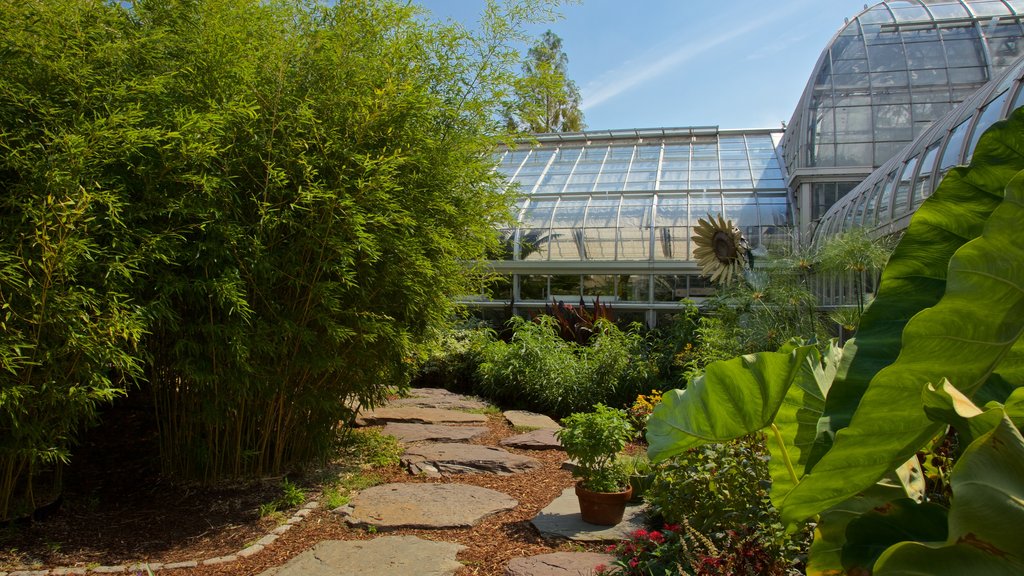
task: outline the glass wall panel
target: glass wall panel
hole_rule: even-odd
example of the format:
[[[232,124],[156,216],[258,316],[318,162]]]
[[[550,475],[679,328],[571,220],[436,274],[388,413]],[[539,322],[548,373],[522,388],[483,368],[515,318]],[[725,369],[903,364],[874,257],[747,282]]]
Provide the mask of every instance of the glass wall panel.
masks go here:
[[[523,300],[547,300],[549,295],[548,288],[548,276],[544,275],[519,275],[519,279],[520,293],[519,298]]]
[[[650,277],[646,275],[618,275],[616,287],[616,296],[618,301],[641,302],[646,302],[650,301]]]
[[[965,154],[965,163],[969,163],[977,143],[983,132],[1000,118],[1002,107],[1008,95],[1008,91],[1005,91],[984,107],[974,127],[972,128],[973,132]]]
[[[550,298],[559,301],[564,301],[571,304],[575,304],[581,297],[580,287],[581,283],[581,275],[552,275],[550,278]]]
[[[688,203],[686,196],[660,196],[658,201],[655,236],[656,240],[655,259],[662,260],[682,259],[686,258],[689,233],[687,213]]]
[[[619,241],[617,255],[618,260],[647,260],[650,255],[650,242],[652,197],[624,197],[620,209],[618,225],[619,231]]]
[[[688,296],[687,279],[687,275],[655,275],[654,294],[654,300],[661,302],[676,302]]]
[[[620,199],[616,198],[596,198],[592,199],[587,211],[586,221],[584,225],[584,240],[588,259],[595,260],[615,260],[616,233],[618,210]]]
[[[556,202],[555,200],[540,200],[530,202],[523,212],[521,224],[519,260],[547,260],[548,256],[550,236],[550,219],[553,213]]]
[[[892,198],[893,192],[896,182],[896,170],[892,170],[886,177],[881,197],[878,204],[878,211],[876,218],[880,224],[886,222],[891,218],[892,208]]]
[[[557,207],[552,220],[549,245],[550,245],[550,260],[587,260],[582,227],[588,200],[561,200]]]
[[[582,292],[584,296],[601,296],[603,300],[612,300],[615,296],[615,283],[616,277],[612,275],[582,275]]]
[[[895,194],[893,204],[893,217],[897,217],[905,213],[908,208],[907,204],[911,187],[911,180],[918,161],[918,155],[906,161],[895,190]]]
[[[945,145],[939,167],[940,175],[944,175],[949,169],[960,164],[962,148],[966,137],[967,130],[969,129],[970,119],[962,122],[953,129]]]
[[[933,175],[939,144],[935,143],[926,150],[921,162],[915,181],[912,200],[912,209],[918,207],[931,193],[931,179]]]
[[[875,183],[868,195],[868,200],[866,206],[865,212],[860,222],[855,222],[855,225],[862,227],[872,227],[876,225],[875,215],[882,186],[882,182],[880,181]]]
[[[503,301],[511,300],[512,294],[512,275],[495,275],[485,282],[482,288],[481,294],[485,299]]]

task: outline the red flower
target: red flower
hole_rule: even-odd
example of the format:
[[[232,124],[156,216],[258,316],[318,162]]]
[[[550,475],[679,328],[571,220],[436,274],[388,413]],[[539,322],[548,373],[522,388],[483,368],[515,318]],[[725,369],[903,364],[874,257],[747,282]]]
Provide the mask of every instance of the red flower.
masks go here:
[[[679,524],[666,524],[663,526],[663,530],[670,531],[674,533],[680,532],[679,531],[681,527]]]
[[[665,542],[665,538],[661,532],[657,531],[651,531],[648,536],[649,540],[655,543],[660,544]]]
[[[632,533],[633,538],[640,539],[647,537],[648,533],[646,530],[641,528],[636,530]]]
[[[638,559],[635,558],[631,558],[628,563],[629,563],[630,567],[635,568],[636,568],[639,563]]]

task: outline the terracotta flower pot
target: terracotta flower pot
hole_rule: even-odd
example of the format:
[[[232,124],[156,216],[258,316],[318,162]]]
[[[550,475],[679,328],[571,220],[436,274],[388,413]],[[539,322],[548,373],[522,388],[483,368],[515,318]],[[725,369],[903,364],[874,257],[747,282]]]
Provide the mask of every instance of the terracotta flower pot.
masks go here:
[[[626,491],[613,493],[595,492],[585,489],[577,482],[575,489],[580,504],[581,516],[584,521],[592,524],[609,526],[618,524],[622,520],[626,506],[632,495],[632,489],[631,485]]]

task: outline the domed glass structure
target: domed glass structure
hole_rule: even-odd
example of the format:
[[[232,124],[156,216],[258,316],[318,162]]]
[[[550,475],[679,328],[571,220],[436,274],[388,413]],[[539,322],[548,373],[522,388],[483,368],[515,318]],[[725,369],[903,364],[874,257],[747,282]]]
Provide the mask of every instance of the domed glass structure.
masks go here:
[[[934,124],[920,136],[861,182],[827,211],[814,231],[811,241],[812,245],[820,245],[830,237],[857,228],[866,228],[877,236],[904,231],[917,207],[935,190],[944,174],[954,166],[969,163],[982,132],[1024,104],[1024,58],[1006,70],[1000,77],[984,86]],[[824,280],[819,291],[823,305],[841,305],[852,301],[851,287],[840,278]]]
[[[983,130],[1024,103],[1024,0],[884,0],[847,19],[821,55],[787,127],[783,130],[721,130],[711,127],[542,134],[496,153],[497,168],[521,194],[514,227],[503,231],[505,251],[490,263],[497,280],[480,294],[463,300],[477,309],[517,313],[536,311],[554,300],[573,303],[593,298],[612,304],[618,318],[655,324],[660,313],[678,310],[681,298],[700,298],[714,293],[695,261],[691,236],[699,218],[719,214],[733,221],[758,255],[773,239],[808,246],[855,227],[867,227],[877,235],[899,232],[949,168],[968,160]],[[852,282],[839,277],[818,279],[822,306],[840,306],[852,301]]]
[[[786,130],[783,146],[801,230],[805,231],[834,203],[877,167],[883,164],[953,108],[1021,57],[1023,33],[1019,14],[1024,14],[1024,2],[1017,0],[889,0],[876,4],[848,20],[822,53]]]

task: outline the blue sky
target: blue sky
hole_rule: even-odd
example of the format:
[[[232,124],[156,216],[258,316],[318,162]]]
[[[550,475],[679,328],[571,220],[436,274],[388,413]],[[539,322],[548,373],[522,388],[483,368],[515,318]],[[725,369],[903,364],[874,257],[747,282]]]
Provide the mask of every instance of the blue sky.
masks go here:
[[[581,4],[562,7],[563,20],[530,29],[535,36],[549,28],[562,38],[569,61],[569,75],[580,86],[588,129],[700,126],[717,125],[723,128],[749,128],[778,127],[782,121],[788,121],[820,53],[847,17],[853,17],[863,9],[864,0],[584,0]],[[442,20],[451,18],[472,25],[476,20],[484,0],[414,0]]]

